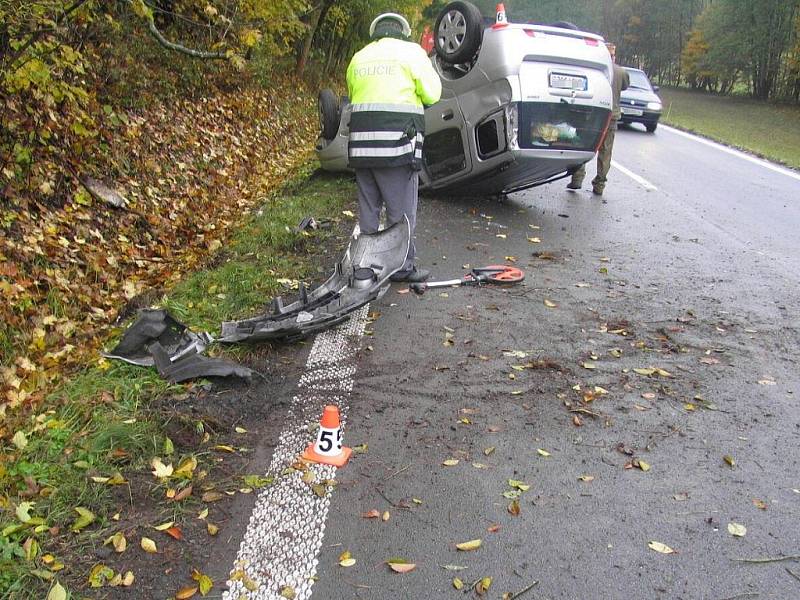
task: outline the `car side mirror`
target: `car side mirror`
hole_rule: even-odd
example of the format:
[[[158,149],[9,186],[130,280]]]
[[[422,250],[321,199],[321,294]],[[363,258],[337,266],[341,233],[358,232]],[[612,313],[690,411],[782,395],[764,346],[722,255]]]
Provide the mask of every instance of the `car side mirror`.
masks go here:
[[[657,93],[659,90],[660,89],[658,85],[653,85],[653,91]]]

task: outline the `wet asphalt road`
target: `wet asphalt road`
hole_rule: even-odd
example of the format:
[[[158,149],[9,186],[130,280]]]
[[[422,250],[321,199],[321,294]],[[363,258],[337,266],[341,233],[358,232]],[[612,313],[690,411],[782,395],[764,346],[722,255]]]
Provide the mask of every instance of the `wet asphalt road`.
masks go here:
[[[468,586],[481,577],[492,577],[487,599],[531,587],[522,599],[800,598],[800,560],[756,563],[732,560],[800,555],[800,377],[798,373],[800,181],[661,129],[653,136],[631,128],[618,132],[614,160],[658,188],[651,192],[616,168],[612,169],[603,204],[588,191],[568,193],[561,182],[515,195],[506,201],[424,198],[419,214],[418,243],[422,263],[444,280],[461,274],[466,267],[512,260],[527,272],[526,284],[512,288],[457,288],[415,297],[396,285],[371,309],[380,313],[364,343],[344,440],[350,445],[368,443],[368,450],[338,473],[313,598],[416,599],[462,598],[451,582],[456,575]],[[531,486],[519,495],[519,516],[509,514],[509,478]],[[396,556],[418,565],[411,573],[395,574],[383,562]],[[360,517],[372,508],[391,513],[388,522]],[[454,544],[480,538],[480,549],[461,553]],[[348,569],[336,564],[345,549],[358,561]],[[662,554],[647,547],[653,540],[673,548],[675,554]],[[743,538],[728,533],[731,522],[747,527]]]

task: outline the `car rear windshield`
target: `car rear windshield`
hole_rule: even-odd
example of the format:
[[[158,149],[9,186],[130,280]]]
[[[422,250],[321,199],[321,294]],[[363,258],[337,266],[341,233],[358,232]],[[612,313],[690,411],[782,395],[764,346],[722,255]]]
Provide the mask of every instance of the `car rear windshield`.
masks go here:
[[[610,110],[602,108],[561,103],[544,103],[522,102],[519,108],[519,144],[521,148],[532,149],[547,148],[594,151],[606,124]]]

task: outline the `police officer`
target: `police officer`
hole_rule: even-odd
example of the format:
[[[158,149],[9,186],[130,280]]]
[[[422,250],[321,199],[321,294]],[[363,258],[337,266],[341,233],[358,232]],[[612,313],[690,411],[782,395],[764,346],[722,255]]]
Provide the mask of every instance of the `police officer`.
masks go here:
[[[603,194],[611,161],[612,151],[618,121],[621,117],[620,100],[621,91],[628,88],[630,80],[628,72],[615,63],[615,44],[606,44],[611,56],[613,69],[612,82],[613,102],[612,119],[603,142],[598,151],[597,160],[597,175],[592,181],[593,193],[599,196]],[[581,188],[586,173],[585,164],[573,173],[571,181],[566,187],[571,190],[577,190]]]
[[[424,50],[416,43],[409,41],[411,29],[406,19],[399,14],[385,13],[374,19],[369,30],[371,42],[354,55],[348,67],[346,78],[352,108],[348,146],[348,163],[355,171],[358,190],[360,230],[371,234],[378,230],[381,207],[385,205],[389,226],[407,216],[411,227],[411,241],[404,267],[390,278],[394,281],[421,282],[429,277],[430,271],[416,267],[414,261],[416,254],[414,239],[418,194],[418,172],[422,165],[422,147],[424,135],[424,108],[438,101],[441,94],[441,82]]]

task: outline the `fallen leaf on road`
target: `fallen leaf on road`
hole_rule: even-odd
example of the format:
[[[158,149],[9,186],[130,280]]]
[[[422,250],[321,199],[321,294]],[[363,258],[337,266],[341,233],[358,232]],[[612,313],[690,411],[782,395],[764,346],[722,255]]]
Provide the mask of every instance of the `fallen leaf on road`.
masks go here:
[[[156,544],[152,539],[146,537],[142,537],[140,543],[141,548],[148,553],[156,553],[158,552]]]
[[[506,239],[507,237],[507,235],[505,234],[496,234],[496,237],[502,239]]]
[[[550,457],[551,455],[550,453],[543,449],[539,448],[537,448],[537,453],[542,456],[545,457]]]
[[[198,582],[199,589],[201,596],[206,596],[213,587],[213,580],[207,575],[196,569],[194,569],[192,575],[192,579]]]
[[[590,287],[590,285],[589,283],[579,282],[575,284],[576,287],[583,288]]]
[[[356,564],[356,559],[355,559],[351,557],[339,561],[339,565],[343,567],[350,567]]]
[[[217,534],[219,530],[218,526],[209,522],[207,524],[207,532],[212,536],[218,535]]]
[[[464,570],[468,568],[467,566],[453,565],[447,564],[449,565],[440,565],[443,569],[451,571],[459,571]]]
[[[541,243],[541,239],[538,237],[528,236],[527,239],[530,243]]]
[[[452,580],[452,583],[453,587],[457,590],[462,590],[464,586],[463,582],[460,578],[456,577]],[[66,598],[66,596],[63,597]]]
[[[557,304],[547,299],[544,299],[544,305],[549,308],[553,308],[557,307]]]
[[[215,491],[210,491],[204,493],[200,499],[204,502],[214,502],[219,500],[224,497],[222,493]]]
[[[245,428],[238,426],[235,427],[235,432],[239,434],[243,434],[247,433],[247,430]]]
[[[752,501],[754,506],[762,510],[766,510],[768,506],[766,502],[760,499],[754,498]]]
[[[113,535],[109,537],[104,541],[103,545],[112,544],[116,552],[120,553],[124,552],[127,546],[127,540],[122,532],[118,532]]]
[[[576,414],[574,414],[572,418],[572,421],[575,426],[579,427],[583,425],[583,422],[580,417]]]
[[[642,398],[646,399],[651,400],[656,398],[656,394],[652,392],[646,392],[641,394]]]
[[[388,566],[394,571],[398,573],[408,573],[416,568],[416,564],[412,563],[408,563],[388,562]]]
[[[652,375],[656,372],[654,368],[634,368],[633,371],[638,374],[647,376]]]
[[[445,466],[454,466],[460,463],[458,459],[447,459],[443,461],[442,465]]]
[[[195,457],[191,456],[180,463],[178,467],[172,474],[173,477],[179,477],[188,479],[192,478],[194,471],[197,467],[198,463]]]
[[[651,466],[646,462],[644,460],[638,459],[634,459],[632,462],[633,466],[637,467],[643,471],[645,472],[650,470]]]
[[[74,522],[70,531],[77,533],[95,521],[96,517],[91,511],[83,507],[75,507],[74,509],[79,515]]]
[[[164,532],[179,541],[183,539],[183,535],[181,530],[178,526],[174,526],[166,529]]]
[[[482,595],[486,593],[489,589],[492,583],[492,577],[483,577],[478,583],[475,588],[478,595]]]
[[[651,541],[647,544],[649,548],[657,552],[664,554],[671,554],[676,552],[672,548],[660,542],[656,541]]]
[[[711,357],[703,357],[699,359],[699,363],[711,365],[717,364],[721,361],[718,359]]]
[[[507,509],[508,513],[514,516],[518,516],[520,513],[520,508],[519,501],[515,499],[508,505]]]
[[[673,499],[676,501],[685,501],[689,499],[689,493],[687,492],[682,492],[673,495]]]
[[[176,600],[186,600],[193,597],[198,591],[198,586],[187,586],[180,589],[175,595]]]
[[[580,364],[583,368],[591,370],[597,368],[597,364],[588,362],[584,362]]]
[[[377,509],[373,509],[365,513],[360,514],[364,518],[378,518],[382,515],[381,514]]]
[[[501,526],[498,524],[494,524],[487,527],[487,532],[491,533],[495,533],[500,530]]]
[[[731,467],[735,467],[736,463],[734,459],[731,455],[724,455],[723,457],[723,461]]]
[[[590,482],[594,480],[594,476],[590,475],[582,475],[578,477],[579,480],[585,482]]]
[[[733,536],[738,537],[745,537],[747,530],[744,525],[738,523],[732,522],[727,525],[727,529],[729,533]]]
[[[483,450],[484,455],[488,456],[492,454],[495,450],[495,447],[488,447]]]
[[[470,551],[478,549],[482,543],[482,539],[476,539],[465,542],[456,544],[456,549],[463,551]]]
[[[173,468],[172,464],[168,465],[164,464],[159,457],[154,457],[151,461],[151,465],[153,468],[152,474],[156,477],[160,479],[164,479],[170,477],[173,473]]]
[[[158,531],[163,531],[167,529],[168,529],[174,525],[174,521],[171,521],[158,525],[153,528]]]
[[[282,586],[279,592],[280,596],[288,600],[294,600],[296,597],[296,593],[294,589],[290,586]],[[250,591],[256,591],[255,589]]]
[[[381,516],[381,518],[383,522],[387,522],[390,518],[390,512],[387,510],[386,512],[385,510]]]
[[[45,600],[67,600],[67,594],[65,589],[60,583],[56,582],[54,586],[50,590]],[[455,589],[461,589],[460,587]]]

